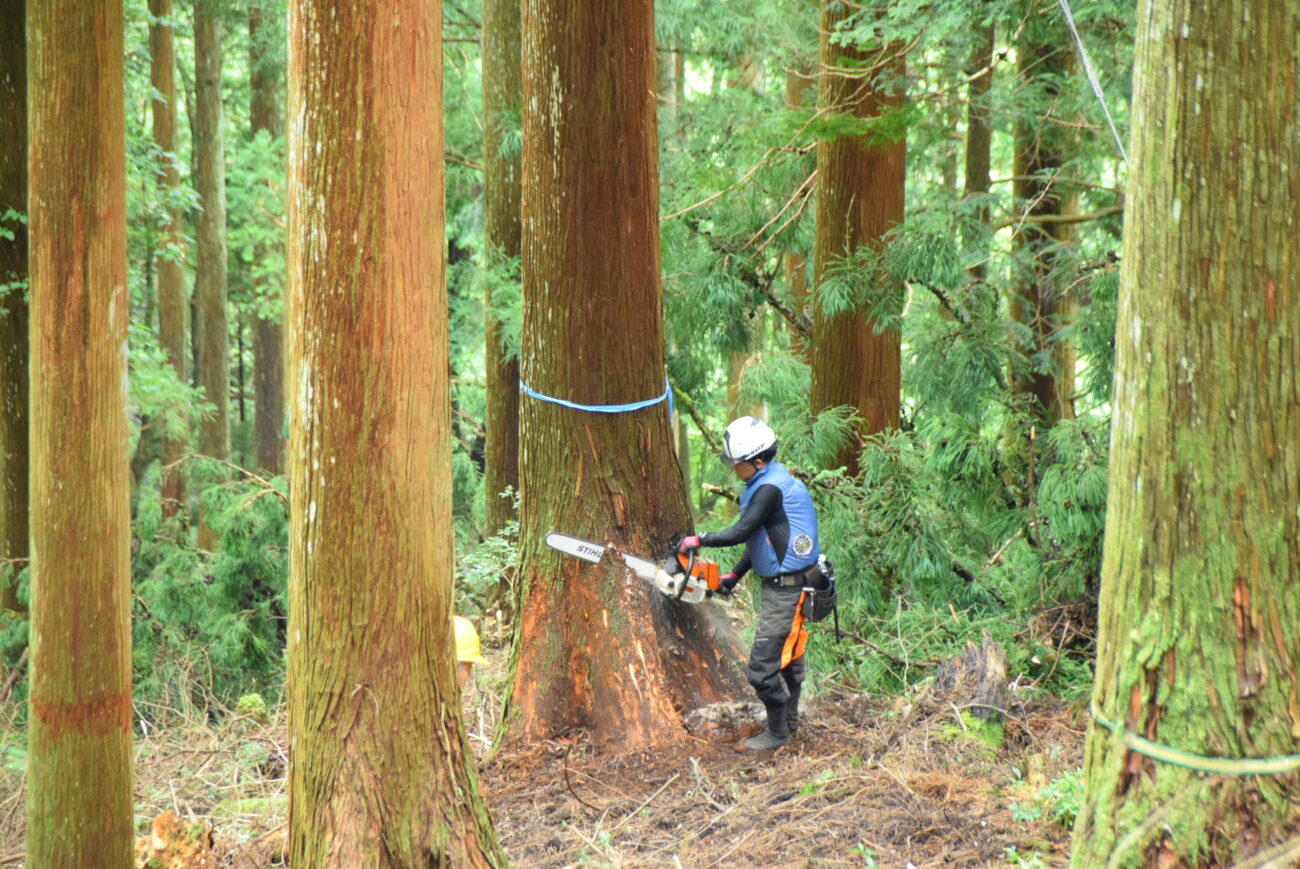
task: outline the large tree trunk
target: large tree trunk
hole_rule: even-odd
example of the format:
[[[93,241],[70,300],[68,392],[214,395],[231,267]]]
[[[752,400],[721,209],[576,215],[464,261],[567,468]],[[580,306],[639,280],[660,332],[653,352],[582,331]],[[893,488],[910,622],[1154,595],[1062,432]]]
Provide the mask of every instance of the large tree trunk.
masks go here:
[[[230,455],[229,392],[229,341],[227,315],[227,258],[224,139],[223,129],[221,24],[216,0],[197,0],[195,11],[195,148],[197,168],[197,191],[201,206],[199,221],[195,290],[197,313],[196,381],[216,411],[199,422],[199,453],[225,461]],[[201,517],[199,532],[199,548],[211,549],[215,542],[213,534]]]
[[[113,0],[45,0],[28,8],[29,80],[31,293],[31,471],[32,612],[26,863],[33,867],[127,867],[133,863],[128,462],[125,389],[128,295],[126,283],[125,150],[122,4]]]
[[[1300,366],[1300,249],[1293,243],[1300,216],[1296,169],[1300,164],[1300,121],[1291,82],[1300,64],[1300,7],[1290,0],[1232,0],[1216,8],[1215,27],[1187,26],[1204,8],[1191,0],[1144,0],[1139,9],[1130,177],[1134,178],[1125,224],[1117,346],[1114,428],[1102,579],[1094,707],[1109,724],[1186,753],[1226,758],[1295,755],[1300,725],[1296,675],[1300,665],[1300,405],[1294,381]],[[1293,761],[1287,775],[1209,775],[1133,751],[1103,725],[1093,724],[1087,741],[1085,792],[1074,834],[1072,861],[1080,866],[1226,866],[1296,835],[1300,785]],[[1297,865],[1300,842],[1294,840],[1267,865]]]
[[[284,343],[280,322],[253,316],[252,323],[254,362],[255,417],[255,441],[258,466],[275,474],[284,473]],[[264,47],[284,38],[283,28],[275,18],[265,18],[261,6],[253,3],[248,10],[250,85],[250,130],[253,136],[263,131],[275,140],[283,135],[283,123],[278,90],[282,81],[283,68],[267,59],[278,55]],[[261,295],[267,292],[260,274],[253,279],[253,294]],[[259,249],[258,258],[266,253]]]
[[[179,190],[180,174],[175,160],[176,138],[176,100],[174,31],[172,25],[162,22],[172,15],[172,0],[150,0],[150,13],[156,20],[150,23],[151,83],[155,94],[152,104],[152,129],[154,140],[160,152],[158,180],[162,195],[173,203]],[[155,258],[159,319],[159,341],[180,382],[185,382],[185,324],[188,302],[182,262],[184,239],[179,204],[172,204],[168,209],[168,222],[162,227]],[[164,515],[173,516],[183,505],[185,498],[184,476],[180,463],[187,451],[187,438],[162,436],[163,475],[161,496]],[[178,407],[173,413],[187,415],[189,409]]]
[[[1040,369],[1018,373],[1012,378],[1013,391],[1033,397],[1032,411],[1046,425],[1074,417],[1073,403],[1076,356],[1073,343],[1057,334],[1073,319],[1073,300],[1063,293],[1059,277],[1055,273],[1063,248],[1073,240],[1076,225],[1068,222],[1049,222],[1056,217],[1077,213],[1078,189],[1069,183],[1055,178],[1077,147],[1073,124],[1056,113],[1061,82],[1069,79],[1075,68],[1074,55],[1061,30],[1044,31],[1047,21],[1034,21],[1028,26],[1017,51],[1017,67],[1023,86],[1041,97],[1046,107],[1043,116],[1019,120],[1016,129],[1013,194],[1025,219],[1018,223],[1013,242],[1027,260],[1014,284],[1008,300],[1010,315],[1032,336],[1021,349],[1025,358],[1051,360],[1040,364]]]
[[[0,220],[0,227],[14,235],[11,239],[0,233],[0,288],[9,285],[10,289],[0,289],[0,608],[21,611],[13,580],[28,554],[28,460],[29,456],[28,407],[28,310],[22,289],[12,286],[28,277],[28,233],[24,222]],[[27,144],[25,0],[0,0],[0,216],[9,211],[27,213]]]
[[[289,711],[293,748],[290,771],[290,864],[311,867],[485,866],[504,863],[478,788],[462,723],[453,658],[450,428],[442,159],[440,2],[398,0],[383,7],[339,5],[329,0],[295,0],[290,5],[289,272],[292,383],[301,384],[292,401],[289,460],[291,492],[290,540]]]
[[[717,645],[722,628],[711,608],[674,603],[616,564],[592,565],[549,551],[542,540],[552,529],[619,545],[648,557],[668,554],[672,535],[690,528],[689,510],[674,456],[666,403],[629,412],[591,413],[528,397],[521,409],[521,550],[522,606],[511,703],[512,737],[527,740],[550,737],[569,727],[587,727],[598,745],[632,747],[682,739],[681,710],[738,695],[741,685],[733,642]],[[658,237],[652,0],[611,5],[598,0],[525,0],[523,70],[524,114],[523,380],[542,394],[585,405],[623,404],[653,398],[665,390]]]
[[[519,114],[521,103],[521,32],[519,0],[483,0],[484,189],[485,215],[488,257],[495,262],[519,256],[521,235],[520,212],[520,155],[503,156],[501,150],[508,119]],[[497,534],[516,515],[513,500],[499,497],[507,488],[519,491],[519,363],[517,353],[507,353],[502,346],[501,325],[493,313],[492,298],[485,299],[486,436],[484,481],[486,533]]]
[[[868,135],[819,142],[817,149],[818,178],[814,259],[814,286],[823,284],[832,266],[864,245],[879,250],[883,234],[903,219],[906,148],[905,139],[875,141]],[[862,421],[858,442],[849,445],[837,460],[855,474],[861,438],[899,425],[901,358],[899,332],[887,329],[879,332],[863,310],[826,317],[819,302],[814,307],[810,406],[814,412],[842,404],[855,408]],[[832,44],[831,37],[852,11],[845,3],[821,0],[819,103],[826,109],[872,119],[902,104],[904,59],[899,46],[892,43],[870,53]],[[843,70],[848,66],[871,68],[848,75]],[[881,274],[876,282],[889,280]]]

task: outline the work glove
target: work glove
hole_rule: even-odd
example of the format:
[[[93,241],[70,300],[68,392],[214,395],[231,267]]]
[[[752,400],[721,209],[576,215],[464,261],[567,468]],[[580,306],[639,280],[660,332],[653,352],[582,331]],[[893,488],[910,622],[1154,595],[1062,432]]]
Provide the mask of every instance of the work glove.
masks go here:
[[[698,550],[702,547],[701,537],[697,536],[687,536],[682,539],[678,547],[678,552],[682,554],[686,554],[690,551],[694,550]]]
[[[734,588],[738,583],[740,579],[734,572],[729,572],[720,577],[719,582],[719,593],[726,595],[731,595]]]

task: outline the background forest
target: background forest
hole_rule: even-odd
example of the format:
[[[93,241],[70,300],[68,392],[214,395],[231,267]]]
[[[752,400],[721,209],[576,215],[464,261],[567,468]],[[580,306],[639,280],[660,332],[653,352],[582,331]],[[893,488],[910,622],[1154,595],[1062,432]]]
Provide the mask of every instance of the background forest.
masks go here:
[[[1067,607],[1076,629],[1089,621],[1100,571],[1123,166],[1055,3],[890,4],[881,33],[909,49],[904,103],[873,126],[873,135],[907,141],[906,215],[871,261],[842,261],[809,301],[816,140],[858,132],[849,118],[818,113],[810,75],[816,64],[816,10],[762,2],[733,10],[726,4],[659,3],[661,222],[668,367],[678,414],[682,469],[704,530],[730,524],[732,480],[716,458],[716,437],[729,418],[747,412],[769,417],[782,441],[782,459],[811,480],[841,584],[841,627],[859,641],[814,645],[818,672],[838,670],[869,691],[891,691],[909,678],[897,662],[943,656],[986,629],[1007,647],[1012,674],[1067,695],[1088,685],[1087,636],[1064,632],[1075,644],[1058,648],[1047,632],[1025,630]],[[181,686],[227,700],[252,689],[275,694],[281,682],[286,556],[283,410],[281,346],[274,336],[282,314],[285,192],[283,122],[255,124],[256,88],[269,88],[278,112],[284,102],[283,9],[261,6],[250,38],[248,6],[230,3],[222,10],[222,137],[226,175],[225,310],[208,315],[226,325],[225,406],[219,408],[201,391],[198,331],[204,300],[188,294],[185,377],[177,377],[159,342],[159,265],[179,263],[187,286],[196,282],[200,206],[192,10],[175,9],[178,186],[160,185],[151,120],[149,10],[129,2],[127,40],[131,424],[136,693],[144,699]],[[518,345],[518,262],[491,257],[484,239],[479,9],[450,1],[444,6],[449,288],[452,348],[458,611],[475,617],[504,606],[498,582],[511,573],[513,525],[487,527],[484,482],[484,315],[489,296],[507,355]],[[870,439],[852,476],[839,460],[853,427],[846,408],[811,414],[805,342],[814,302],[834,311],[864,306],[903,334],[900,426]],[[1091,3],[1074,10],[1118,125],[1124,125],[1134,12],[1127,4]],[[188,439],[177,468],[186,479],[184,510],[164,510],[162,441],[172,435]],[[5,665],[16,669],[26,647],[22,610],[5,614]],[[215,419],[230,429],[228,454],[211,455],[197,443],[201,423]],[[971,117],[988,124],[986,164],[969,149]],[[1044,378],[1058,380],[1061,400],[1045,408],[1032,390]],[[22,606],[26,579],[20,558],[6,565]],[[183,216],[178,243],[165,233],[173,208]],[[502,150],[520,148],[518,129],[501,137]],[[208,546],[198,536],[200,510],[212,535]],[[889,654],[865,654],[864,639]]]
[[[734,518],[734,480],[716,458],[718,432],[736,414],[764,415],[779,433],[782,460],[809,484],[820,510],[823,546],[838,567],[841,642],[824,622],[810,648],[813,691],[832,682],[875,697],[896,694],[986,634],[1006,650],[1008,676],[1026,698],[1040,691],[1081,703],[1090,688],[1104,518],[1125,166],[1057,3],[1046,0],[895,0],[842,28],[833,41],[907,57],[902,73],[880,86],[897,104],[870,121],[817,107],[818,11],[814,2],[664,0],[656,4],[661,263],[666,355],[680,467],[701,531],[724,527]],[[283,313],[285,278],[285,7],[275,2],[214,4],[200,17],[186,0],[126,0],[126,94],[134,697],[141,728],[169,722],[176,711],[217,722],[254,692],[275,708],[284,689],[288,543]],[[523,145],[518,117],[485,140],[480,6],[473,0],[443,0],[446,196],[457,611],[479,623],[491,654],[506,654],[512,617],[518,526],[486,439],[491,366],[512,363],[520,347],[519,263],[487,240],[483,169],[487,160],[516,158]],[[862,134],[906,147],[904,215],[873,244],[832,259],[820,284],[814,280],[817,144]],[[902,361],[896,424],[867,432],[853,407],[810,408],[812,320],[862,310],[879,329],[899,332]],[[6,486],[0,549],[4,769],[23,770],[27,643],[27,528],[16,521],[23,493]],[[1127,130],[1134,22],[1131,3],[1077,2],[1072,11],[1120,136]],[[162,91],[151,22],[174,31],[175,94]],[[12,241],[25,218],[14,202],[0,202],[0,232]],[[0,274],[4,300],[25,294],[23,274]],[[155,107],[170,104],[175,135],[167,145]],[[2,428],[10,453],[26,437]]]

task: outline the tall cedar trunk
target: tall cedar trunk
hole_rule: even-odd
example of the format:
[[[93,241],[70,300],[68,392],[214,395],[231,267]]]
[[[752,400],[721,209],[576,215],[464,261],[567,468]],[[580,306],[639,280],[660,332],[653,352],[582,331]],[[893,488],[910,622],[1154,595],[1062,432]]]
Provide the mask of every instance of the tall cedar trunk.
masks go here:
[[[484,189],[486,234],[491,257],[496,261],[520,256],[520,155],[502,155],[502,144],[512,119],[518,118],[521,105],[521,32],[519,0],[483,0]],[[486,533],[495,534],[516,515],[513,501],[499,496],[508,488],[519,490],[519,363],[517,354],[507,354],[502,346],[501,323],[494,316],[490,297],[486,305],[485,367],[486,371],[485,517]]]
[[[276,474],[283,473],[285,443],[284,432],[285,408],[283,331],[279,322],[252,316],[252,332],[254,357],[255,433],[256,454],[259,467]],[[279,53],[263,49],[274,40],[284,39],[282,28],[274,18],[264,19],[260,5],[252,4],[248,9],[250,86],[250,129],[253,136],[265,131],[273,140],[284,135],[278,88],[282,80],[282,68],[267,61]],[[262,277],[255,275],[253,291],[257,295],[265,294]]]
[[[197,191],[201,207],[199,219],[195,290],[197,313],[196,381],[216,411],[200,420],[198,448],[202,455],[224,460],[230,457],[229,390],[229,342],[226,303],[227,299],[227,261],[223,109],[221,88],[222,52],[218,0],[197,0],[195,11],[195,145],[197,169]],[[200,521],[199,548],[211,549],[216,541],[206,522]]]
[[[440,2],[398,0],[383,7],[335,4],[332,0],[295,0],[290,4],[289,107],[289,301],[292,383],[301,384],[292,404],[289,467],[291,491],[290,542],[289,710],[293,749],[290,773],[290,865],[318,867],[490,866],[505,863],[479,791],[462,723],[453,658],[450,428],[442,159]]]
[[[1022,350],[1023,355],[1048,360],[1047,370],[1018,372],[1011,381],[1015,392],[1032,396],[1034,413],[1045,425],[1073,417],[1075,352],[1073,343],[1059,334],[1072,320],[1074,304],[1064,295],[1055,271],[1063,247],[1073,240],[1076,225],[1068,222],[1049,222],[1053,217],[1073,215],[1077,210],[1078,188],[1054,177],[1071,158],[1076,147],[1073,123],[1055,113],[1061,83],[1074,74],[1075,57],[1061,32],[1039,33],[1047,22],[1036,22],[1028,27],[1017,52],[1017,66],[1022,85],[1041,92],[1050,106],[1042,117],[1017,122],[1012,191],[1027,221],[1018,223],[1013,243],[1029,261],[1016,278],[1008,301],[1011,317],[1025,327],[1031,337]]]
[[[735,698],[741,689],[736,644],[711,608],[674,603],[609,559],[596,566],[551,552],[542,542],[546,532],[556,530],[625,547],[646,556],[665,556],[673,534],[689,530],[691,518],[674,456],[666,404],[616,414],[589,413],[530,398],[521,407],[521,617],[511,703],[512,738],[543,739],[572,726],[588,728],[598,745],[639,746],[683,739],[680,711],[703,703]],[[664,389],[663,329],[659,283],[652,0],[611,5],[598,0],[525,0],[523,7],[523,89],[525,106],[523,169],[524,199],[522,369],[524,382],[543,394],[587,405],[630,403],[660,395]]]
[[[1295,385],[1300,355],[1300,249],[1281,240],[1299,224],[1300,119],[1292,86],[1300,66],[1300,8],[1290,0],[1233,0],[1218,8],[1214,27],[1195,26],[1203,7],[1191,0],[1143,0],[1138,13],[1130,203],[1125,225],[1117,348],[1114,426],[1093,702],[1101,716],[1149,739],[1195,754],[1236,758],[1295,754],[1300,726],[1296,673],[1300,666],[1300,405]],[[1085,792],[1072,845],[1074,866],[1226,866],[1296,834],[1300,775],[1210,776],[1128,751],[1104,727],[1093,725],[1087,741]],[[1295,865],[1300,849],[1295,840],[1268,865]]]
[[[31,289],[31,487],[32,607],[26,863],[34,867],[127,867],[133,864],[128,461],[125,388],[128,297],[126,282],[126,188],[122,4],[113,0],[47,0],[28,5]]]
[[[989,93],[992,85],[995,38],[994,26],[991,21],[978,28],[966,71],[967,76],[972,76],[969,85],[967,111],[967,129],[964,174],[964,197],[986,197],[991,188],[991,148],[992,142],[991,107],[989,103]],[[977,205],[974,216],[981,233],[986,232],[990,213],[989,205],[985,202]],[[969,269],[971,276],[977,280],[983,280],[987,269],[982,261]],[[977,9],[985,9],[982,3]]]
[[[903,219],[906,147],[904,138],[891,142],[866,135],[819,142],[817,152],[818,165],[814,284],[821,285],[831,267],[863,245],[879,250],[883,234]],[[897,427],[899,419],[901,360],[899,333],[892,330],[879,331],[862,310],[828,317],[814,304],[810,408],[815,412],[842,404],[855,408],[862,421],[860,437]],[[823,0],[821,15],[819,102],[825,109],[871,119],[902,104],[904,61],[900,46],[890,44],[870,53],[832,44],[831,37],[852,11],[846,4]],[[855,474],[860,441],[848,447],[837,460]],[[852,75],[842,72],[847,67],[856,68]]]
[[[150,24],[151,82],[155,95],[152,104],[152,133],[160,154],[158,180],[164,200],[175,203],[181,174],[175,160],[176,138],[176,103],[174,29],[170,23],[164,23],[172,14],[172,0],[150,0],[150,13],[156,20]],[[182,264],[184,239],[179,204],[168,207],[168,221],[161,229],[157,245],[160,249],[154,259],[157,281],[159,324],[159,342],[180,381],[185,382],[185,324],[188,301]],[[163,436],[162,443],[163,479],[161,496],[164,515],[173,516],[185,501],[184,475],[179,464],[187,449],[187,438]],[[171,412],[184,416],[189,412],[185,407],[177,407]]]
[[[784,257],[783,267],[791,309],[802,316],[807,316],[808,284],[806,269],[806,253],[802,250],[787,252]],[[784,102],[787,109],[798,109],[802,104],[805,92],[816,80],[808,70],[801,68],[792,68],[785,71]],[[791,326],[788,332],[789,342],[792,351],[802,357],[806,357],[807,349],[803,334]]]
[[[21,288],[0,289],[0,609],[21,610],[12,579],[28,554],[28,310]],[[9,210],[27,213],[27,145],[25,0],[0,0],[0,216]],[[0,235],[0,287],[26,279],[28,271],[28,238],[25,223],[5,220],[0,225],[13,234],[12,240]]]

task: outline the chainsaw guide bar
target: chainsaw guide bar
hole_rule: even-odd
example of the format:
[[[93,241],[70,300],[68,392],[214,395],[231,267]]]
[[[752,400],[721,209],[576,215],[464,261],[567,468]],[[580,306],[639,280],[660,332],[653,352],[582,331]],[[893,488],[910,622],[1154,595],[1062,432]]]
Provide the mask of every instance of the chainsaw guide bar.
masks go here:
[[[551,531],[545,538],[546,544],[557,551],[593,564],[599,563],[607,552],[623,562],[635,575],[652,584],[663,594],[688,603],[698,603],[707,597],[723,604],[721,599],[711,593],[703,579],[694,572],[689,578],[684,572],[670,573],[655,562],[636,556],[613,547]],[[676,571],[681,565],[671,565]]]

